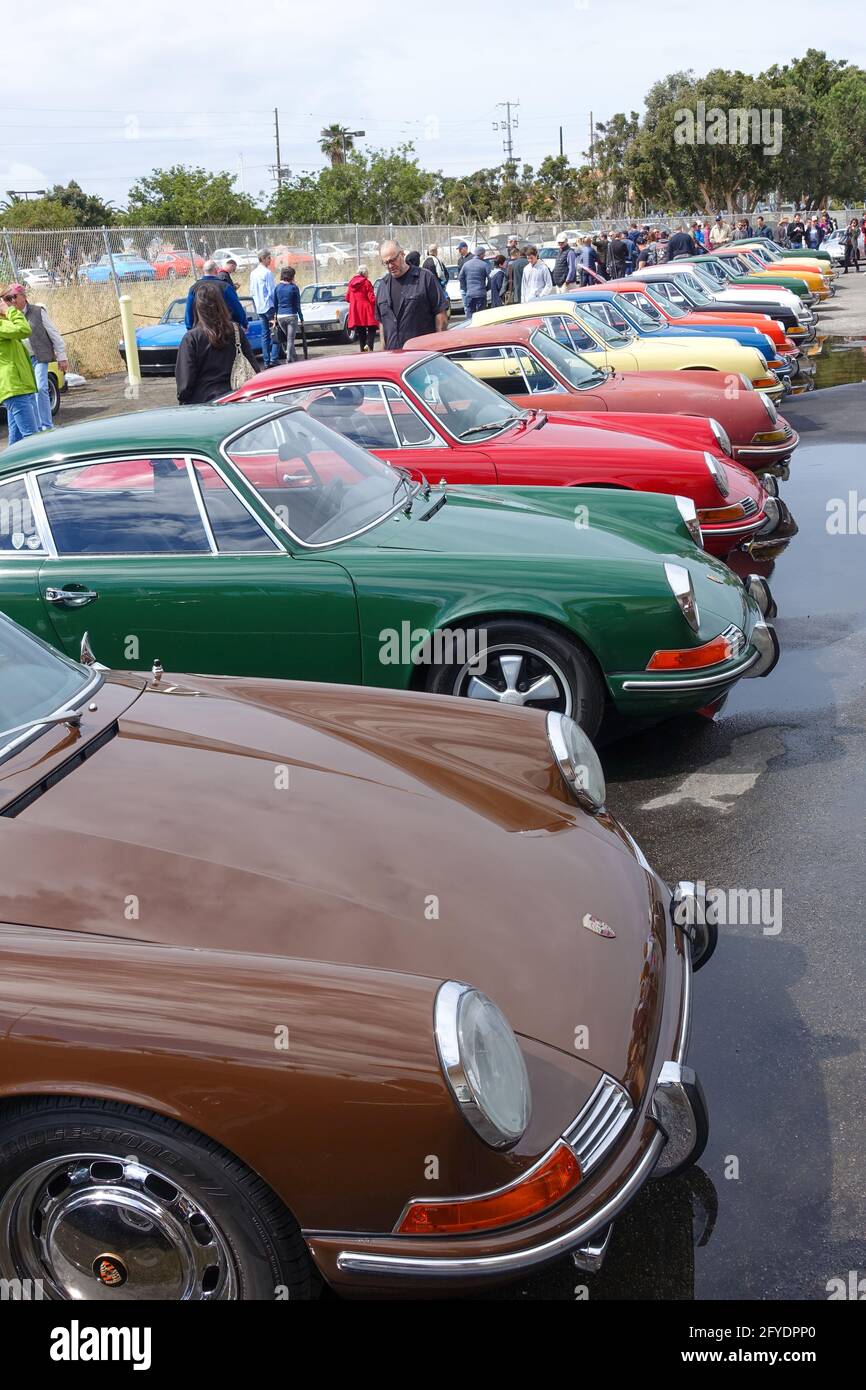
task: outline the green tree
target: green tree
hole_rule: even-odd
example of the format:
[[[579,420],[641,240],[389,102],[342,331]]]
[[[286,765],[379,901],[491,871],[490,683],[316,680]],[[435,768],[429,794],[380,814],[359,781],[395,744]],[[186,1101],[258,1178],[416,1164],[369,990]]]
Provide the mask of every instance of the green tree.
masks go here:
[[[134,183],[129,194],[126,222],[131,225],[242,225],[256,223],[262,214],[251,198],[234,190],[234,175],[224,171],[212,173],[204,169],[177,165],[167,169],[157,169]]]
[[[821,113],[831,152],[826,186],[835,196],[850,202],[861,203],[866,195],[866,73],[859,69],[849,69],[831,88],[821,102]]]

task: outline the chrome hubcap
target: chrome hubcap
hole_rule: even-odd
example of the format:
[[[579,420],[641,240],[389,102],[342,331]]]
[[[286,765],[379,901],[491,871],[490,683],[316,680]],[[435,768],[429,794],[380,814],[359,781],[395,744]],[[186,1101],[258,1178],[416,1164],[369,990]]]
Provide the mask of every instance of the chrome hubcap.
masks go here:
[[[28,1171],[4,1194],[0,1207],[0,1241],[5,1248],[0,1263],[5,1278],[43,1279],[47,1296],[59,1300],[225,1300],[237,1298],[237,1272],[225,1240],[209,1213],[172,1180],[132,1156],[122,1159],[108,1155],[73,1155],[56,1158]]]
[[[461,668],[455,679],[454,694],[470,698],[555,711],[568,715],[572,714],[572,698],[570,685],[560,667],[548,657],[532,647],[505,644],[482,648],[480,654]]]

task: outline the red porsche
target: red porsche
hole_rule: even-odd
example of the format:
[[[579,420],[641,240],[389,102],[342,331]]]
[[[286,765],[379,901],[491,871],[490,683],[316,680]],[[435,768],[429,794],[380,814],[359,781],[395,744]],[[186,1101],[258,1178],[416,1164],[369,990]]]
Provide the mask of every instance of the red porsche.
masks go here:
[[[627,428],[636,433],[642,429],[636,418],[651,415],[664,436],[686,443],[694,440],[695,417],[701,417],[716,442],[708,445],[759,473],[771,469],[785,476],[789,459],[800,438],[765,394],[744,385],[732,392],[727,378],[714,371],[616,373],[596,366],[546,331],[544,318],[510,321],[477,328],[450,330],[444,339],[437,334],[414,338],[406,347],[444,352],[519,406],[533,405],[552,412],[629,412]]]
[[[162,280],[189,277],[191,273],[191,259],[188,252],[170,250],[161,252],[155,257],[152,263],[156,280]],[[204,258],[198,255],[193,255],[196,275],[200,272],[204,265]]]
[[[693,500],[708,551],[724,557],[742,543],[777,545],[789,532],[790,514],[751,472],[707,446],[706,438],[697,443],[672,442],[653,432],[653,416],[646,417],[642,429],[631,430],[631,420],[547,414],[544,410],[521,410],[443,354],[405,350],[287,364],[259,374],[224,400],[266,398],[298,405],[346,437],[416,477],[461,484],[523,486],[606,486],[680,495]],[[683,430],[706,431],[706,421],[685,422]]]

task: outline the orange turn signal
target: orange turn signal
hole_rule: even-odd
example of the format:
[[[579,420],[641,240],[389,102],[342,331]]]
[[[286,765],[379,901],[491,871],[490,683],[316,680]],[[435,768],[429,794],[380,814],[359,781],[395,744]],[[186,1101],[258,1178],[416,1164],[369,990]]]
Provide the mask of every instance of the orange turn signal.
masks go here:
[[[397,1234],[422,1235],[460,1234],[513,1225],[556,1203],[581,1182],[582,1173],[578,1161],[569,1147],[560,1140],[542,1162],[515,1183],[497,1192],[471,1197],[410,1203],[397,1228]]]
[[[717,523],[731,522],[743,519],[747,515],[741,502],[726,507],[705,509],[698,508],[698,519],[701,526]]]
[[[647,666],[646,670],[678,670],[700,668],[728,660],[733,654],[730,642],[725,637],[720,636],[698,647],[687,649],[656,650]]]

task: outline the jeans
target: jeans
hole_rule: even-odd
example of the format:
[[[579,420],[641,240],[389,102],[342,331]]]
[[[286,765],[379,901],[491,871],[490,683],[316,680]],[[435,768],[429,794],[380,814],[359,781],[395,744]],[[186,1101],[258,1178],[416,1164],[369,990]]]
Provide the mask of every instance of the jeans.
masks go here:
[[[290,315],[278,315],[277,321],[278,329],[285,339],[286,361],[291,362],[297,362],[298,358],[295,348],[295,340],[298,324],[298,317],[295,313]]]
[[[4,402],[7,414],[8,445],[22,439],[39,432],[40,428],[36,393],[7,397]]]
[[[53,423],[50,406],[48,366],[47,362],[32,361],[38,389],[36,398],[39,427],[42,430],[48,430],[53,428]]]
[[[467,296],[465,300],[465,309],[467,317],[470,318],[476,312],[483,311],[486,307],[486,296]]]
[[[279,348],[277,342],[272,340],[271,331],[271,315],[260,314],[259,317],[262,329],[262,355],[264,367],[268,367],[275,364],[279,358]]]

